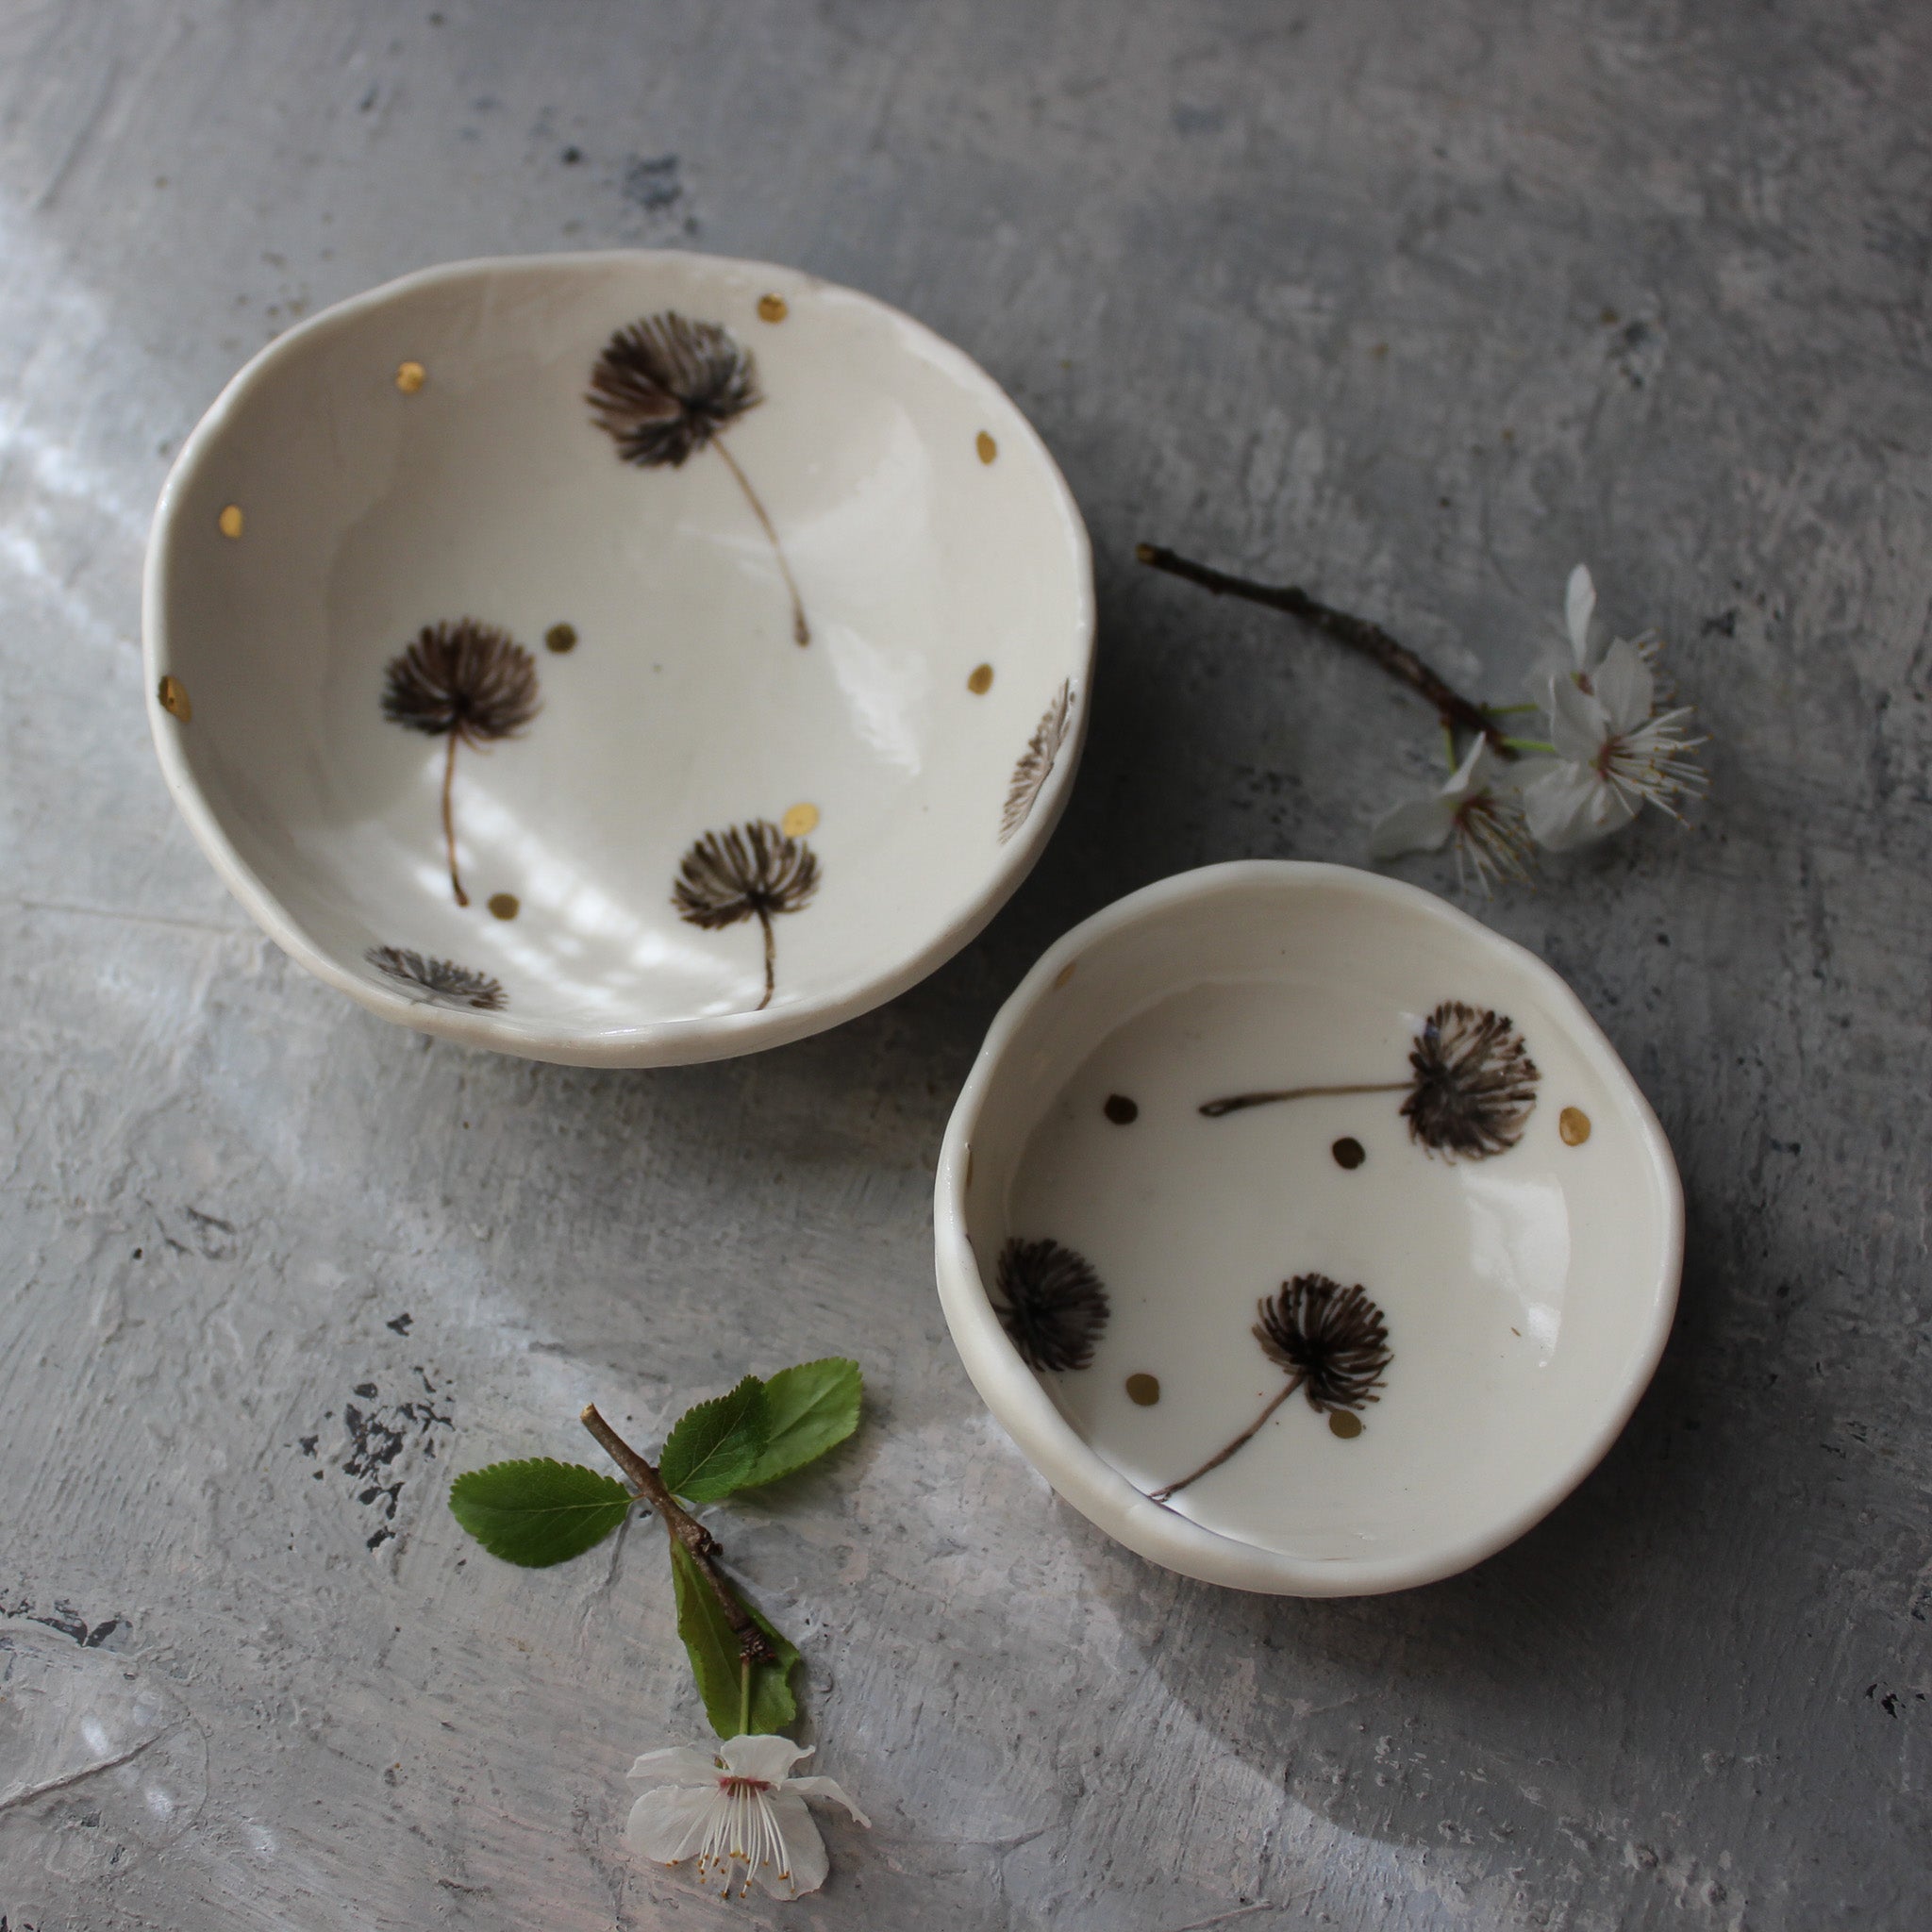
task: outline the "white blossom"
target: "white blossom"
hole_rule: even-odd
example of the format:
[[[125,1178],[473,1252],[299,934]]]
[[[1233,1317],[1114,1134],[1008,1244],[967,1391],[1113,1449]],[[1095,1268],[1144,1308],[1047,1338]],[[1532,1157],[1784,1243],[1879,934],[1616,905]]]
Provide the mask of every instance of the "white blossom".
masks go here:
[[[708,1886],[715,1880],[726,1896],[741,1867],[743,1874],[739,1895],[743,1897],[754,1878],[774,1898],[791,1899],[821,1888],[829,1868],[822,1840],[804,1801],[808,1796],[839,1803],[863,1826],[870,1823],[835,1781],[820,1776],[791,1777],[789,1772],[811,1752],[780,1736],[739,1736],[709,1750],[676,1745],[640,1756],[628,1774],[631,1779],[655,1785],[633,1805],[625,1832],[629,1845],[643,1857],[674,1866],[695,1855],[698,1883]]]
[[[1514,793],[1513,779],[1486,739],[1478,739],[1450,779],[1436,793],[1398,805],[1376,823],[1372,834],[1372,857],[1381,861],[1413,851],[1438,851],[1450,844],[1456,855],[1459,879],[1469,868],[1487,891],[1496,876],[1526,880],[1529,844],[1523,806]]]
[[[1599,643],[1591,630],[1596,594],[1588,570],[1580,563],[1572,574],[1566,592],[1566,618],[1575,668],[1551,674],[1540,697],[1554,755],[1526,762],[1517,774],[1528,832],[1540,845],[1559,852],[1596,841],[1628,823],[1646,801],[1677,818],[1680,799],[1703,794],[1707,780],[1691,754],[1707,740],[1688,735],[1690,708],[1658,708],[1657,660],[1661,643],[1653,636]]]

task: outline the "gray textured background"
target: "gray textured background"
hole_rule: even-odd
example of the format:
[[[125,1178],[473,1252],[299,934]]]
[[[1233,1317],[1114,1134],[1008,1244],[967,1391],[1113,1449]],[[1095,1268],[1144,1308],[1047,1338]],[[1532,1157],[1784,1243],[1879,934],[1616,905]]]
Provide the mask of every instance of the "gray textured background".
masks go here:
[[[525,5],[8,0],[0,12],[0,1420],[1,1793],[55,1764],[61,1789],[0,1800],[0,1910],[8,1927],[835,1927],[1913,1926],[1932,1918],[1926,1323],[1927,864],[1932,15],[1920,4],[1416,4]],[[761,1059],[657,1074],[596,1074],[471,1056],[389,1029],[286,966],[226,899],[168,807],[148,749],[136,638],[143,527],[170,454],[234,366],[295,316],[419,264],[480,253],[631,244],[688,245],[792,262],[899,303],[975,354],[1035,417],[1089,514],[1102,587],[1101,663],[1089,758],[1062,832],[1011,908],[970,952],[887,1011]],[[1554,633],[1565,572],[1588,558],[1613,622],[1659,625],[1711,731],[1715,797],[1690,836],[1658,822],[1480,910],[1571,975],[1653,1098],[1680,1154],[1690,1210],[1684,1310],[1656,1388],[1602,1470],[1544,1526],[1469,1576],[1406,1596],[1326,1605],[1247,1599],[1176,1581],[1119,1552],[1052,1499],[981,1412],[945,1341],[929,1275],[928,1170],[951,1099],[991,1012],[1046,941],[1119,892],[1188,865],[1248,854],[1360,859],[1369,816],[1433,756],[1425,713],[1324,644],[1135,569],[1140,536],[1314,585],[1504,697]],[[618,1835],[635,1751],[697,1730],[654,1531],[548,1575],[471,1556],[442,1504],[449,1471],[509,1453],[581,1453],[572,1415],[591,1396],[642,1435],[741,1370],[839,1348],[864,1357],[873,1396],[863,1438],[765,1512],[731,1511],[728,1549],[808,1657],[810,1728],[877,1828],[830,1826],[835,1880],[813,1903],[727,1911],[627,1859]],[[25,1770],[27,1708],[75,1719]]]

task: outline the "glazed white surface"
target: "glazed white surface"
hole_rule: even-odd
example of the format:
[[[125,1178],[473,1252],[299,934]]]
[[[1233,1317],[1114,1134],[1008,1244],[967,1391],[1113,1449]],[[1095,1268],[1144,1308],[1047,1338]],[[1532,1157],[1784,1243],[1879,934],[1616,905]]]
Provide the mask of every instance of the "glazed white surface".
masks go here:
[[[165,774],[197,838],[253,915],[298,960],[387,1017],[515,1053],[592,1064],[651,1064],[746,1052],[838,1023],[904,989],[964,943],[1024,874],[1056,820],[1077,761],[1086,718],[1093,615],[1086,533],[1057,468],[1020,413],[969,359],[891,308],[791,271],[685,254],[639,253],[478,262],[430,271],[338,307],[280,339],[236,379],[184,449],[158,510],[145,608],[151,713]],[[666,308],[724,325],[754,355],[763,400],[722,433],[772,518],[814,633],[801,650],[772,546],[715,448],[656,470],[625,463],[582,400],[593,362],[613,329]],[[543,708],[522,737],[458,753],[452,798],[469,908],[453,901],[439,815],[445,744],[383,720],[384,668],[425,625],[462,616],[502,627],[535,656]],[[670,900],[679,858],[699,835],[812,806],[817,895],[776,924],[776,992],[765,1011],[758,923],[709,932],[680,920]],[[364,963],[383,944],[454,961],[499,980],[507,1005],[492,1014],[412,1001]],[[1015,763],[1063,682],[1074,697],[1067,740],[1026,823],[1003,842],[1001,814]],[[192,718],[171,717],[153,695],[163,675],[186,687]],[[557,624],[577,632],[567,656],[543,648]],[[413,394],[394,381],[406,359],[426,375]],[[521,902],[508,922],[486,908],[503,891]],[[238,540],[218,527],[227,505],[244,512]]]
[[[1646,1384],[1670,1326],[1681,1258],[1681,1203],[1670,1152],[1642,1096],[1569,991],[1538,960],[1423,891],[1345,868],[1254,862],[1181,874],[1110,907],[1052,948],[997,1019],[950,1126],[938,1191],[940,1280],[949,1323],[979,1391],[1049,1479],[1095,1522],[1154,1559],[1207,1579],[1299,1594],[1344,1594],[1424,1583],[1475,1562],[1544,1514],[1601,1457]],[[1449,1160],[1411,1142],[1396,1092],[1319,1097],[1204,1119],[1203,1101],[1257,1088],[1402,1080],[1422,1019],[1444,999],[1499,1010],[1516,1023],[1539,1069],[1538,1097],[1518,1144],[1488,1158]],[[1241,1453],[1161,1507],[1144,1493],[1189,1474],[1247,1425],[1283,1382],[1251,1335],[1258,1299],[1307,1272],[1363,1286],[1386,1315],[1392,1359],[1358,1438],[1341,1440],[1297,1393]],[[1111,1310],[1089,1369],[1035,1376],[1006,1340],[987,1291],[1011,1236],[1053,1239],[1087,1257],[1108,1288]],[[1158,1404],[1134,1405],[1124,1384],[1136,1372],[1159,1377]],[[1557,1124],[1565,1107],[1589,1115],[1588,1141],[1566,1144]],[[1359,1141],[1367,1159],[1345,1172],[1330,1151],[1343,1134]],[[1135,1101],[1137,1119],[1116,1125],[1102,1110],[1113,1093]]]

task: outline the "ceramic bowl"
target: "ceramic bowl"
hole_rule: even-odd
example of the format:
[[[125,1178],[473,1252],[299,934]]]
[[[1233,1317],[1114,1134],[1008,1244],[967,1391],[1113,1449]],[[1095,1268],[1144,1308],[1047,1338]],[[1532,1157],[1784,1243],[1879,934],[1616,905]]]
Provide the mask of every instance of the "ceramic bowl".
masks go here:
[[[424,272],[328,310],[282,336],[237,376],[186,443],[159,500],[144,590],[145,652],[155,735],[167,785],[208,856],[256,921],[298,962],[383,1017],[479,1045],[571,1063],[643,1066],[737,1055],[820,1030],[892,997],[965,944],[1024,876],[1057,822],[1082,747],[1092,645],[1091,559],[1081,518],[1050,456],[1017,408],[966,356],[876,300],[782,269],[678,252],[476,261]]]
[[[972,1381],[1022,1450],[1066,1500],[1130,1549],[1186,1575],[1256,1591],[1320,1597],[1391,1591],[1444,1577],[1490,1555],[1548,1512],[1598,1461],[1632,1412],[1659,1358],[1674,1308],[1682,1252],[1682,1197],[1669,1145],[1642,1095],[1574,994],[1538,958],[1421,890],[1345,867],[1257,861],[1211,867],[1149,886],[1077,926],[1045,955],[997,1016],[950,1122],[937,1183],[937,1274],[945,1314]]]

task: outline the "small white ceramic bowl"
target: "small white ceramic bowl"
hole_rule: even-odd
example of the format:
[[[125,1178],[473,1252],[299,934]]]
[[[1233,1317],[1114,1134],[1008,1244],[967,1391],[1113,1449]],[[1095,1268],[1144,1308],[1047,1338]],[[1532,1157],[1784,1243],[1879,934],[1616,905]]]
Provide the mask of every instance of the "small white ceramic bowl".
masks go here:
[[[1574,994],[1537,958],[1423,891],[1360,871],[1317,864],[1251,862],[1215,866],[1151,885],[1086,921],[1047,952],[997,1016],[949,1123],[936,1190],[937,1280],[951,1332],[981,1397],[1036,1467],[1082,1513],[1131,1549],[1183,1574],[1254,1591],[1310,1596],[1374,1593],[1426,1583],[1478,1562],[1539,1521],[1597,1463],[1628,1418],[1657,1363],[1674,1310],[1682,1251],[1682,1193],[1668,1143],[1642,1095]]]
[[[167,785],[207,855],[254,918],[298,962],[384,1017],[469,1042],[567,1063],[647,1066],[743,1054],[824,1028],[894,996],[964,945],[1026,874],[1061,811],[1084,739],[1093,629],[1090,549],[1078,511],[1046,449],[1009,400],[967,357],[881,303],[788,270],[677,252],[475,261],[421,273],[330,309],[285,334],[239,374],[185,445],[159,500],[144,590],[145,651],[155,736]]]

